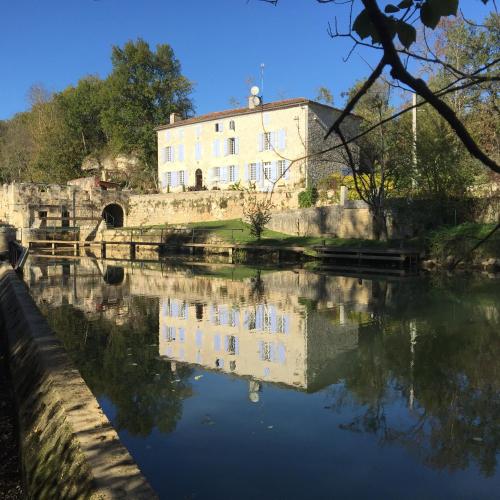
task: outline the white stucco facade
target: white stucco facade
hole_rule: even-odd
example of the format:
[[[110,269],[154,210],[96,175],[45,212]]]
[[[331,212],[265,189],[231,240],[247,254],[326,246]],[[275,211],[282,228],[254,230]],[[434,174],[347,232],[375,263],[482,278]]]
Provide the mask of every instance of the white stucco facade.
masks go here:
[[[252,184],[260,191],[269,190],[273,187],[292,189],[305,187],[313,164],[307,157],[312,151],[311,130],[319,124],[315,117],[319,109],[331,117],[331,123],[339,111],[332,108],[301,98],[271,103],[251,109],[246,108],[216,113],[174,122],[157,129],[158,149],[158,173],[159,185],[162,192],[207,189],[230,189],[236,186],[248,187]],[[325,147],[335,139],[325,141]],[[315,123],[310,125],[311,116]]]

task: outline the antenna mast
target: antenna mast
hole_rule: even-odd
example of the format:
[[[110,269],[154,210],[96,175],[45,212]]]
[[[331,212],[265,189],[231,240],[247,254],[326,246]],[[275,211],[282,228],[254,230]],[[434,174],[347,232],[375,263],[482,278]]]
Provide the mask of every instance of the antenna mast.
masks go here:
[[[263,63],[260,64],[261,76],[261,96],[263,99],[264,91],[264,74],[265,64]]]

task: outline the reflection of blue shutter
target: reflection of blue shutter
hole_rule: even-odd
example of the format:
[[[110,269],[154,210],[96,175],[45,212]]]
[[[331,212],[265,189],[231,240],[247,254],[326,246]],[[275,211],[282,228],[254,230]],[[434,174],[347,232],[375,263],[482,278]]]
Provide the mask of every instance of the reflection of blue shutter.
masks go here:
[[[215,324],[215,307],[216,306],[212,305],[210,307],[210,322],[213,324]]]
[[[224,338],[224,350],[227,352],[229,352],[229,337],[227,334]]]
[[[270,350],[270,358],[271,362],[275,362],[276,358],[276,347],[274,342],[272,342],[269,344]]]
[[[233,309],[232,312],[232,321],[231,321],[234,326],[237,327],[239,326],[239,310],[235,309]]]
[[[243,325],[245,329],[249,329],[249,314],[246,310],[243,315]]]
[[[239,337],[235,337],[235,354],[239,354]]]
[[[264,134],[262,133],[260,133],[258,137],[258,151],[261,152],[263,151],[264,147]]]
[[[280,129],[279,132],[279,144],[278,146],[280,150],[284,150],[286,147],[286,130],[284,129]]]
[[[221,347],[221,341],[219,333],[214,336],[214,347],[215,351],[219,352]]]
[[[269,306],[270,324],[271,332],[273,333],[277,333],[278,328],[277,327],[277,316],[276,307],[272,306]]]
[[[285,364],[286,362],[286,350],[285,346],[281,343],[278,343],[278,349],[277,347],[278,353],[278,360],[281,364]]]
[[[178,328],[179,340],[182,344],[185,340],[185,332],[184,328],[180,327]]]
[[[264,310],[264,306],[262,305],[258,305],[256,311],[256,329],[258,330],[262,330],[263,328],[263,322]]]
[[[201,347],[202,343],[202,332],[199,330],[197,330],[196,333],[196,345],[199,347]]]
[[[287,334],[290,332],[290,320],[288,315],[283,315],[282,319],[283,325],[283,331],[286,335]]]
[[[163,340],[167,340],[167,327],[166,325],[162,325],[162,336]]]

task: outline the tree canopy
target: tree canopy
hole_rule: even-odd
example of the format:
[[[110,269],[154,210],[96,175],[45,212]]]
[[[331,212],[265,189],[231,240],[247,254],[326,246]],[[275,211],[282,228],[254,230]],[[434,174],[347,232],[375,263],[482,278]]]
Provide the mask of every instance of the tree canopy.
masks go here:
[[[169,44],[159,44],[154,51],[143,39],[126,42],[123,47],[114,46],[112,50],[112,71],[105,80],[95,76],[86,76],[75,85],[58,92],[51,94],[39,86],[33,87],[30,95],[31,107],[29,111],[16,115],[10,120],[0,123],[0,180],[4,182],[21,181],[46,182],[65,182],[69,179],[85,175],[81,168],[84,159],[90,157],[95,158],[99,164],[103,158],[126,155],[138,160],[138,167],[125,174],[123,181],[129,186],[141,189],[155,188],[156,182],[156,166],[157,144],[154,128],[168,121],[170,113],[175,112],[187,117],[193,113],[193,105],[189,97],[192,90],[192,83],[182,75],[180,63]]]

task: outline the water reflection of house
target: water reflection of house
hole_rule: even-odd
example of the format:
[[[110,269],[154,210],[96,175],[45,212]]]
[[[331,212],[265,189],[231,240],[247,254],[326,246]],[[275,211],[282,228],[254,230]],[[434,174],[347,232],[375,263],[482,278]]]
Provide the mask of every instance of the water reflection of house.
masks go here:
[[[239,303],[204,301],[202,296],[199,301],[170,297],[161,299],[159,344],[160,354],[172,360],[200,365],[205,368],[217,370],[258,380],[279,383],[309,391],[313,391],[335,381],[328,379],[328,370],[338,354],[357,346],[358,334],[358,325],[345,318],[343,304],[331,309],[329,315],[325,311],[309,310],[307,305],[291,304],[272,293],[264,301]]]

